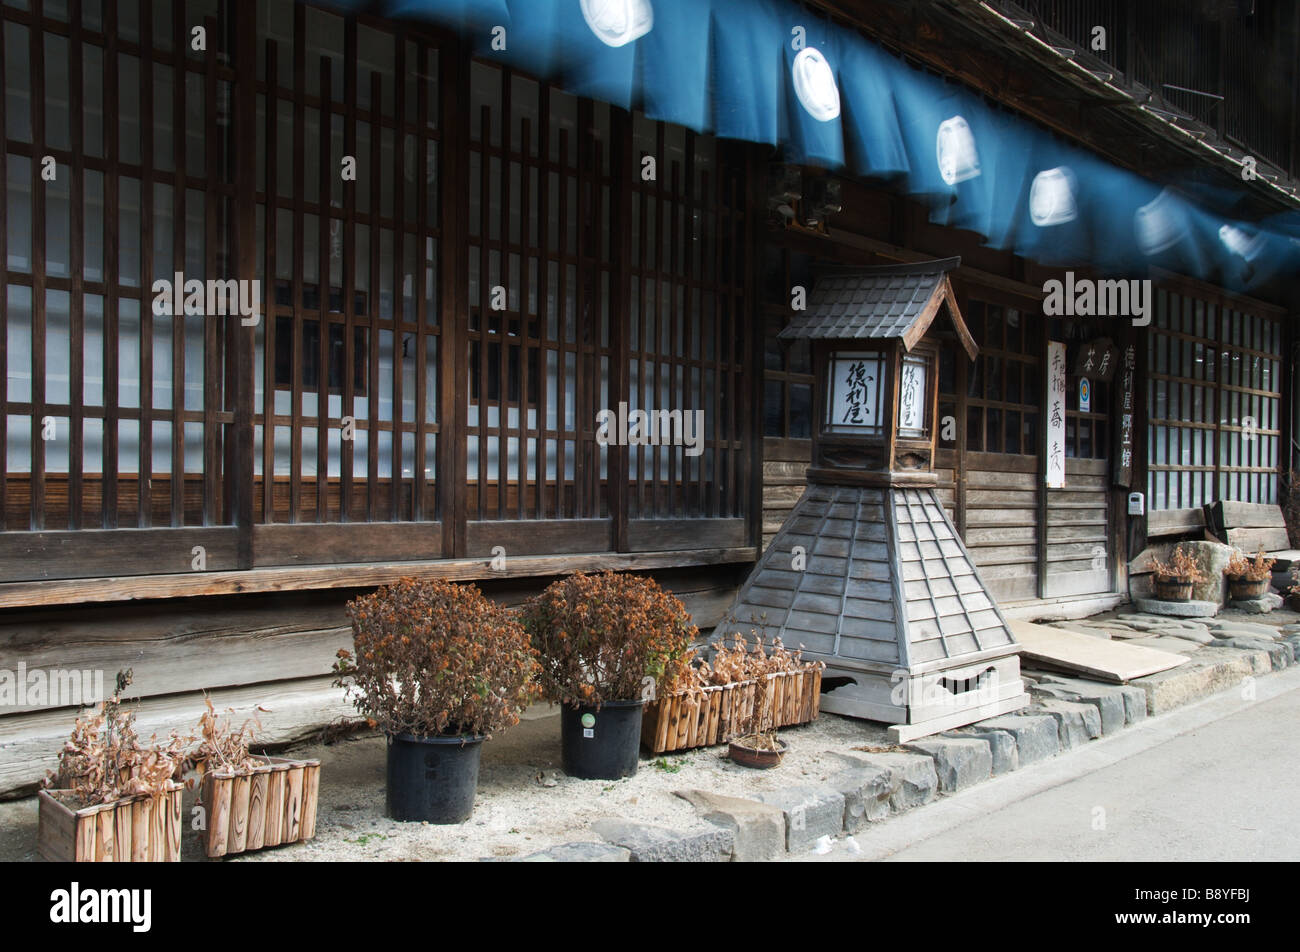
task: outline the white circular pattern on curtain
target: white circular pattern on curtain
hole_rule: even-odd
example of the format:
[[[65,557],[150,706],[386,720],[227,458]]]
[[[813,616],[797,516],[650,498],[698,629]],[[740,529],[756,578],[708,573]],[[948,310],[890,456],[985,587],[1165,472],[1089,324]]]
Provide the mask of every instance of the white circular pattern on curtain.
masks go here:
[[[967,121],[960,115],[955,115],[939,124],[936,140],[936,151],[939,170],[944,183],[951,186],[980,175],[980,165],[973,134]]]
[[[795,92],[800,104],[814,119],[824,122],[832,120],[840,116],[840,96],[831,67],[819,50],[807,46],[796,55],[792,64],[792,74]]]
[[[1041,171],[1032,180],[1029,197],[1029,208],[1031,220],[1036,226],[1043,227],[1066,223],[1077,218],[1077,205],[1075,199],[1075,178],[1073,172],[1067,167],[1062,166]]]
[[[581,10],[586,23],[599,40],[611,47],[621,47],[647,34],[653,28],[654,14],[650,0],[581,0]]]

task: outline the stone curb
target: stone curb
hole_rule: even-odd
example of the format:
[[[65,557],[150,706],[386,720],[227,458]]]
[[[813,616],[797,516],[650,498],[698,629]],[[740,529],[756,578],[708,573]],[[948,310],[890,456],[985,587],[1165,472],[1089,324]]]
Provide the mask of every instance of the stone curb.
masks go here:
[[[1033,764],[1204,696],[1231,688],[1249,677],[1289,667],[1300,659],[1300,630],[1279,631],[1275,643],[1252,633],[1215,639],[1180,667],[1142,678],[1139,684],[1112,685],[1043,672],[1029,687],[1033,699],[1029,708],[914,741],[897,751],[830,751],[846,765],[823,784],[799,785],[761,794],[757,801],[696,790],[676,792],[728,835],[724,854],[719,844],[704,850],[718,859],[743,861],[780,858],[781,853],[804,853],[826,839],[859,832],[892,816],[971,787],[996,776]],[[669,851],[656,837],[653,850],[634,845],[635,836],[598,833],[630,851],[631,861],[651,861],[664,852],[686,852],[685,845]],[[597,821],[655,831],[656,836],[670,832],[630,821]],[[597,844],[564,844],[568,847],[590,847]]]

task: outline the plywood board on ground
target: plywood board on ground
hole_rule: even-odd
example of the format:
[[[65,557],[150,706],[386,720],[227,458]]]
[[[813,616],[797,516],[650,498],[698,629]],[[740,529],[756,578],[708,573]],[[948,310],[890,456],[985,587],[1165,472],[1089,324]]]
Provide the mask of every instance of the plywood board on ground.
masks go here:
[[[1104,639],[1028,622],[1011,620],[1008,624],[1021,649],[1021,658],[1046,667],[1080,673],[1092,678],[1120,683],[1175,667],[1188,661],[1188,657],[1157,649]]]

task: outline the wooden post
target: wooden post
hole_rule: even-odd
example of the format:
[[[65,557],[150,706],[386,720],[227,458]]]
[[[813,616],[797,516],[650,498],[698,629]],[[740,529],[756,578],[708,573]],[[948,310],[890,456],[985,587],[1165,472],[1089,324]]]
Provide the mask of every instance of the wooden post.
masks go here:
[[[251,283],[256,277],[256,150],[248,146],[256,141],[256,73],[257,13],[255,0],[238,0],[235,22],[235,140],[244,144],[236,153],[235,245],[237,278]],[[234,497],[226,502],[238,530],[235,558],[239,569],[251,569],[254,564],[254,441],[253,418],[255,340],[259,325],[245,326],[242,317],[227,317],[227,340],[231,345],[229,365],[234,382],[234,425],[230,438],[234,471],[226,478],[227,491]],[[265,297],[257,302],[262,330],[269,334],[268,328],[273,274],[266,274]],[[273,402],[273,393],[264,394],[268,408]],[[274,216],[274,208],[268,206],[267,217]],[[264,470],[264,478],[270,480],[273,473]],[[184,130],[177,130],[176,135],[183,139]]]
[[[438,268],[441,339],[439,353],[439,424],[437,490],[443,530],[442,547],[445,558],[462,557],[466,551],[466,475],[467,471],[466,404],[469,387],[467,336],[468,304],[468,254],[466,236],[469,211],[468,188],[443,189],[440,203],[441,233]],[[460,98],[469,87],[469,63],[458,45],[452,44],[439,49],[439,74],[440,175],[444,181],[468,182],[466,147],[469,135],[468,112]],[[539,437],[538,451],[544,456],[544,444]]]

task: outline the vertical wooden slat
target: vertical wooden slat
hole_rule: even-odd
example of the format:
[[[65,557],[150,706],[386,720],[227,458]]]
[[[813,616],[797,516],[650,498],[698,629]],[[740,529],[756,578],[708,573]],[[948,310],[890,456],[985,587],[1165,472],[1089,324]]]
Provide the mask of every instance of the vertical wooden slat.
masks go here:
[[[225,514],[218,508],[222,465],[220,437],[217,413],[226,395],[221,370],[219,325],[215,315],[204,313],[204,360],[203,459],[203,524],[213,525]],[[221,190],[210,187],[206,193],[205,216],[205,253],[204,278],[210,280],[217,276],[218,250],[221,234],[218,229],[224,217],[222,213],[225,199]],[[210,123],[215,123],[218,112],[217,71],[211,55],[205,65],[205,115]],[[217,161],[218,150],[214,149],[209,152],[206,172],[210,182],[218,181],[225,168],[225,157]],[[208,37],[219,36],[215,18],[208,16],[205,20]]]
[[[330,344],[329,296],[330,206],[329,197],[331,169],[330,164],[330,113],[332,93],[331,61],[327,56],[321,56],[319,62],[320,80],[319,140],[317,144],[318,180],[318,308],[318,368],[316,417],[317,429],[316,490],[316,523],[330,522],[328,463],[329,459],[330,428],[329,399]],[[378,104],[371,104],[373,113]]]
[[[236,28],[236,78],[234,92],[234,142],[246,144],[236,150],[236,201],[235,230],[236,270],[239,280],[251,283],[256,279],[256,154],[247,144],[256,142],[256,0],[239,0]],[[235,381],[235,411],[233,431],[235,471],[227,477],[234,497],[231,503],[233,520],[238,528],[236,560],[240,569],[252,569],[254,562],[254,401],[255,347],[258,325],[245,325],[241,316],[227,316],[228,337],[235,340],[234,352],[226,363],[233,364]],[[269,312],[271,275],[267,275],[263,299],[255,303],[261,312],[260,322],[264,331]],[[264,401],[271,399],[270,391],[264,391]]]
[[[737,393],[736,332],[743,300],[738,292],[739,283],[737,275],[742,273],[745,250],[742,231],[738,227],[738,219],[744,196],[737,175],[734,171],[727,177],[730,188],[730,203],[725,213],[728,226],[729,250],[731,258],[725,290],[728,302],[726,329],[720,329],[720,341],[725,344],[725,357],[720,353],[719,385],[725,380],[726,387],[720,390],[729,397]],[[736,428],[736,400],[726,399],[724,408],[722,399],[715,399],[715,406],[726,411],[725,432],[715,435],[720,439],[725,438],[725,450],[719,448],[718,456],[726,461],[726,490],[721,507],[716,513],[720,516],[731,516],[739,513],[735,506],[738,492],[737,475],[737,452],[734,447]],[[720,150],[716,159],[721,164],[724,158]]]
[[[592,151],[593,110],[590,99],[580,99],[578,106],[577,146],[575,158],[577,199],[577,220],[575,256],[576,268],[574,293],[575,303],[572,354],[574,362],[574,393],[573,397],[574,427],[574,502],[572,516],[580,518],[588,515],[588,485],[582,417],[587,407],[586,399],[585,342],[590,337],[592,325],[588,305],[587,282],[591,267],[587,253],[590,237],[599,227],[595,219],[589,194],[590,182],[589,161]]]
[[[665,293],[671,298],[671,289],[668,284],[671,265],[665,259],[665,233],[671,218],[668,207],[672,202],[672,193],[665,194],[665,172],[664,163],[667,159],[666,136],[666,123],[656,123],[656,156],[658,164],[655,182],[656,201],[655,210],[656,221],[653,252],[654,272],[653,318],[654,340],[647,339],[646,329],[651,320],[646,311],[642,313],[642,348],[651,358],[654,370],[650,386],[646,387],[646,364],[642,362],[642,408],[648,412],[658,408],[662,357],[659,353],[663,334],[662,325]],[[664,514],[660,490],[663,447],[654,446],[647,451],[652,464],[650,515],[658,516]]]
[[[502,96],[498,106],[502,132],[502,147],[499,153],[492,146],[485,131],[485,155],[500,154],[500,204],[496,247],[501,285],[506,289],[506,307],[495,314],[495,338],[498,344],[497,354],[498,376],[497,424],[495,431],[497,454],[497,495],[496,518],[505,520],[508,489],[508,445],[509,387],[508,354],[510,345],[507,331],[510,318],[509,297],[511,286],[509,260],[510,163],[509,159],[511,74],[508,69],[501,72]]]
[[[392,439],[391,453],[392,491],[387,516],[390,521],[401,519],[401,495],[403,488],[402,446],[404,426],[411,421],[402,421],[403,377],[403,270],[405,237],[404,181],[403,166],[404,144],[403,130],[404,58],[404,44],[399,36],[396,40],[396,68],[394,76],[394,113],[396,117],[394,132],[394,167],[383,171],[393,179],[393,216],[394,226],[393,259],[388,263],[393,273],[393,310]],[[382,116],[382,101],[373,100],[371,114],[377,118]]]
[[[186,123],[187,77],[185,52],[188,48],[189,32],[184,17],[174,16],[173,21],[173,184],[173,272],[183,272],[186,259],[187,205],[187,144]],[[186,522],[185,505],[186,469],[184,451],[184,426],[186,398],[185,323],[184,308],[175,308],[171,318],[172,336],[172,383],[170,479],[170,525],[179,526]],[[179,302],[182,289],[173,288],[173,300]]]
[[[118,315],[118,245],[119,195],[118,154],[118,51],[116,5],[110,3],[103,8],[105,46],[104,61],[104,130],[106,159],[104,182],[104,273],[105,277],[103,350],[104,414],[102,485],[102,524],[105,529],[118,526],[118,455],[120,410],[119,406]]]
[[[385,171],[381,169],[381,127],[377,120],[381,102],[382,82],[379,72],[372,72],[370,98],[370,204],[370,253],[368,315],[369,319],[368,384],[368,473],[366,518],[370,521],[380,519],[377,496],[379,489],[379,434],[380,430],[379,371],[380,335],[379,331],[381,272],[381,197],[380,180]],[[389,483],[394,492],[398,474],[395,473]]]
[[[343,269],[342,280],[345,367],[342,394],[342,412],[344,416],[354,416],[355,400],[355,328],[357,316],[355,312],[356,282],[356,181],[342,180],[343,209],[342,240]],[[356,158],[357,58],[357,26],[355,18],[347,18],[345,22],[344,91],[344,117],[343,122],[344,154]],[[355,439],[340,441],[340,520],[347,523],[353,519],[353,480]],[[331,168],[330,175],[341,175],[341,168]]]
[[[69,371],[70,433],[68,469],[68,529],[79,529],[83,527],[84,484],[84,306],[83,293],[84,257],[84,171],[83,71],[81,43],[81,0],[72,0],[69,8],[70,22],[69,53],[69,103],[71,156],[70,205],[70,354]],[[0,381],[6,377],[0,367]],[[0,340],[5,329],[0,324]],[[0,128],[3,128],[3,115],[0,115]],[[5,443],[0,433],[0,446]],[[0,513],[4,500],[0,497]],[[0,261],[8,260],[0,254]],[[0,484],[4,473],[0,470]]]
[[[437,491],[443,526],[443,554],[449,558],[464,553],[466,545],[467,444],[466,435],[466,411],[469,389],[468,342],[468,243],[466,239],[469,197],[467,188],[441,190],[438,270],[441,343],[439,354],[440,439],[438,445]],[[439,177],[451,182],[466,181],[469,111],[463,108],[460,97],[468,86],[469,64],[458,45],[439,47]]]
[[[755,262],[762,248],[759,228],[762,215],[751,212],[746,217],[745,233],[748,243],[748,252],[746,256],[748,305],[743,318],[751,329],[746,335],[745,367],[750,368],[748,424],[742,432],[749,441],[747,456],[750,466],[748,508],[749,543],[762,548],[763,539],[763,414],[764,376],[760,360],[764,322],[761,318],[760,278]],[[745,147],[748,199],[746,209],[756,209],[763,206],[760,166],[756,148]]]
[[[535,462],[535,516],[539,519],[545,518],[548,512],[546,502],[548,485],[546,468],[547,446],[548,372],[547,368],[548,312],[550,305],[550,269],[551,255],[549,217],[551,213],[549,178],[551,166],[550,158],[550,85],[542,84],[539,93],[539,123],[538,138],[539,164],[539,200],[538,229],[539,248],[538,339],[538,393],[537,456]]]
[[[426,248],[431,225],[428,220],[428,149],[427,122],[429,105],[428,86],[425,76],[426,48],[421,41],[416,47],[418,62],[405,64],[397,73],[404,76],[404,70],[415,70],[417,77],[416,127],[414,131],[416,148],[414,176],[416,183],[416,269],[413,279],[413,288],[417,334],[414,412],[415,416],[413,481],[411,518],[417,522],[427,518],[425,502],[426,485],[425,462],[427,458],[427,438],[429,431],[427,402],[430,398],[427,387],[428,349],[431,336],[428,331],[429,316],[425,291]],[[406,119],[404,112],[399,111],[399,128],[405,129]],[[398,83],[399,90],[404,90],[404,83]],[[404,135],[400,151],[404,153]]]
[[[621,401],[628,400],[629,376],[629,331],[631,292],[631,277],[634,265],[631,259],[632,208],[636,197],[630,183],[639,179],[639,163],[633,153],[631,115],[623,110],[612,110],[611,193],[612,197],[611,222],[613,269],[610,279],[611,313],[609,409],[616,411]],[[629,485],[629,448],[621,439],[608,447],[608,476],[615,552],[629,549],[628,526],[630,500]]]
[[[153,278],[153,62],[150,52],[152,41],[152,4],[142,4],[139,13],[141,48],[139,63],[140,163],[140,281],[141,295],[139,311],[139,419],[137,501],[137,525],[144,529],[152,525],[153,312],[148,291],[151,287]]]
[[[672,409],[675,402],[676,389],[674,385],[679,369],[689,372],[681,367],[676,350],[679,317],[678,294],[687,276],[683,272],[683,260],[687,255],[682,245],[682,207],[689,189],[682,186],[683,169],[681,163],[675,161],[670,165],[672,206],[669,216],[670,230],[668,271],[671,275],[667,290],[667,309],[663,295],[659,298],[660,320],[656,325],[656,332],[661,342],[665,339],[663,323],[667,330],[667,345],[656,348],[659,352],[655,384],[655,398],[650,405],[655,411]],[[669,444],[658,451],[667,455],[668,471],[664,515],[676,516],[679,499],[678,484],[677,447],[671,443],[671,435]],[[694,137],[687,132],[685,147],[688,165],[685,173],[689,182],[689,164]],[[668,393],[665,401],[662,383],[667,369]]]
[[[289,523],[302,521],[302,437],[304,422],[302,408],[302,397],[304,373],[303,330],[304,208],[303,183],[305,179],[305,112],[304,108],[306,64],[306,8],[300,4],[294,7],[294,39],[293,154],[292,161],[294,190],[292,198],[293,255],[291,300],[293,308],[291,350],[291,383],[290,509]]]
[[[706,420],[705,440],[706,454],[711,450],[713,465],[709,503],[705,511],[707,517],[721,516],[723,469],[727,462],[720,433],[722,406],[719,391],[724,381],[722,356],[723,344],[722,329],[730,285],[722,283],[724,257],[731,249],[723,247],[723,241],[717,241],[716,266],[714,278],[718,290],[714,294],[713,336],[713,357],[707,368],[712,370],[715,388],[711,418]],[[717,234],[726,234],[726,219],[723,196],[728,183],[728,177],[720,171],[715,177],[714,213]],[[701,373],[701,388],[707,390],[705,374]]]
[[[557,235],[559,245],[556,333],[555,341],[557,374],[556,399],[556,497],[553,518],[565,518],[567,486],[566,472],[565,419],[566,394],[565,390],[567,358],[566,340],[568,295],[572,293],[567,274],[568,246],[567,242],[569,146],[568,130],[560,129],[559,134],[559,158],[557,212],[559,217]]]
[[[262,523],[275,522],[275,479],[276,351],[287,343],[279,340],[276,332],[278,309],[277,301],[278,171],[279,156],[278,139],[278,43],[269,38],[266,42],[266,78],[264,145],[265,192],[264,236],[265,261],[264,266],[266,303],[263,332],[263,383],[262,486]]]
[[[651,201],[647,189],[637,173],[634,178],[634,198],[639,208],[638,237],[638,257],[634,264],[636,272],[639,276],[636,309],[638,324],[636,352],[629,355],[637,360],[638,370],[636,381],[638,395],[635,403],[639,407],[643,401],[645,385],[645,352],[650,349],[645,337],[647,322],[647,301],[650,297],[647,287],[651,269],[647,246]],[[636,516],[643,519],[646,515],[645,488],[645,448],[639,444],[635,449],[636,483]],[[641,156],[637,156],[636,169],[640,168]],[[629,461],[634,457],[629,446]],[[629,406],[631,406],[631,391],[629,385]]]
[[[528,268],[534,249],[530,242],[531,211],[530,170],[531,129],[529,119],[525,116],[521,122],[521,141],[518,149],[521,156],[520,233],[520,272],[523,285],[518,290],[520,300],[518,345],[520,374],[519,393],[518,455],[516,473],[517,498],[514,517],[521,520],[526,518],[528,487],[527,471],[528,455],[527,449],[530,430],[528,424],[529,402],[528,398],[530,381],[529,366],[531,354],[530,314],[528,306],[529,273]]]
[[[477,452],[477,496],[474,517],[482,520],[486,514],[487,466],[487,410],[489,397],[488,376],[488,363],[491,287],[489,275],[489,233],[491,161],[488,148],[491,114],[490,107],[484,105],[480,112],[480,139],[478,146],[480,168],[479,235],[479,291],[477,339],[478,343]]]
[[[41,169],[41,157],[45,154],[44,129],[45,100],[44,91],[44,32],[39,28],[42,6],[41,0],[32,2],[33,24],[29,31],[29,55],[32,80],[30,117],[32,125],[33,147],[31,168],[32,202],[31,391],[32,408],[31,426],[31,498],[30,529],[45,529],[45,481],[46,458],[42,419],[46,414],[46,343],[45,294],[46,188]]]

